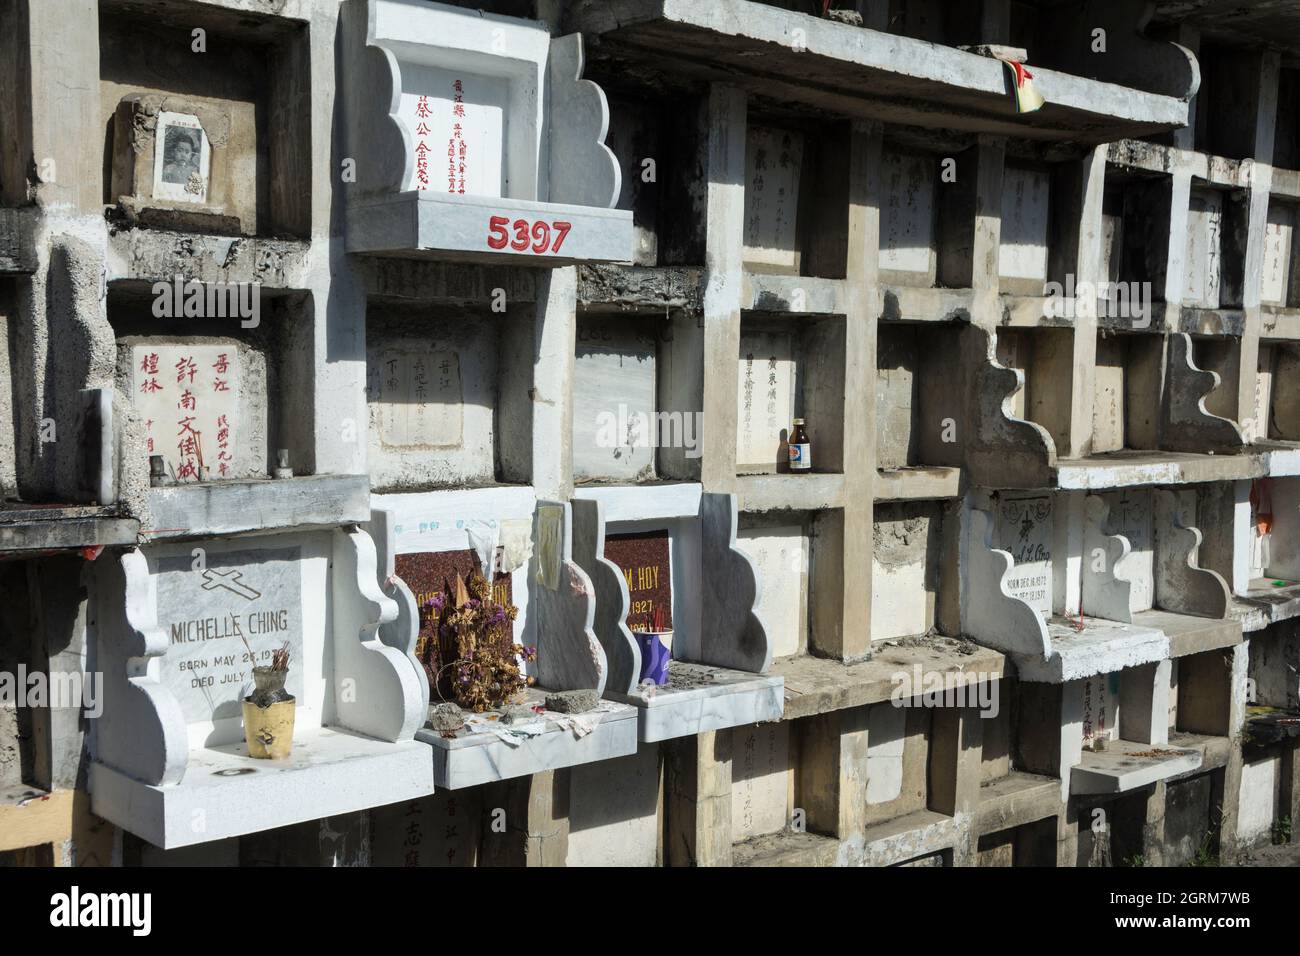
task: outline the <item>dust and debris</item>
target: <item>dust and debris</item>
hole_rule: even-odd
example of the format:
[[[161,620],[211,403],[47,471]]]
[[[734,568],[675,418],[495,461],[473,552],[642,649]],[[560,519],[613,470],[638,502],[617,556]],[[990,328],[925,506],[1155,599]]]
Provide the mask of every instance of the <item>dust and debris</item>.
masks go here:
[[[885,646],[892,646],[911,649],[924,648],[935,650],[944,653],[952,653],[963,656],[971,656],[977,652],[979,646],[967,638],[953,638],[941,634],[934,627],[925,633],[881,642]]]

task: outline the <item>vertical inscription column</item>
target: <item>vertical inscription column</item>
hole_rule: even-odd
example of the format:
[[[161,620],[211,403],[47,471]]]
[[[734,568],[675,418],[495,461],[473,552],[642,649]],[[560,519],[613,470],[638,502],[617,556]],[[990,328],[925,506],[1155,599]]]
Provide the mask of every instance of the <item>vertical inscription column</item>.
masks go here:
[[[704,313],[704,403],[702,483],[707,492],[730,492],[736,488],[738,359],[740,352],[745,163],[746,159],[747,96],[743,91],[717,84],[710,89],[706,113],[708,128],[706,167],[707,188]]]

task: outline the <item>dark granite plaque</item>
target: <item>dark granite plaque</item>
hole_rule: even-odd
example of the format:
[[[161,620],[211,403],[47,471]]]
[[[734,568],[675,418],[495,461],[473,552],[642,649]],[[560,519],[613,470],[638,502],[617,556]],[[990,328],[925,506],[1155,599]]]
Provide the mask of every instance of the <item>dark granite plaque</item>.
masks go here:
[[[663,607],[666,630],[672,628],[672,596],[669,554],[669,536],[667,530],[663,531],[607,535],[604,556],[622,568],[629,589],[630,603],[626,624],[632,629],[648,629],[657,607]]]

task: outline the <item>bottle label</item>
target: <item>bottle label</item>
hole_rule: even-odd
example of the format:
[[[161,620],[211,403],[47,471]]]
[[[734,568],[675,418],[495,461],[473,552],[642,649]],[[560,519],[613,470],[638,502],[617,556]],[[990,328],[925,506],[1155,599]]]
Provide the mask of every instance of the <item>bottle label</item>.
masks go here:
[[[811,470],[811,447],[809,443],[796,444],[790,443],[788,447],[789,451],[789,465],[792,470]]]

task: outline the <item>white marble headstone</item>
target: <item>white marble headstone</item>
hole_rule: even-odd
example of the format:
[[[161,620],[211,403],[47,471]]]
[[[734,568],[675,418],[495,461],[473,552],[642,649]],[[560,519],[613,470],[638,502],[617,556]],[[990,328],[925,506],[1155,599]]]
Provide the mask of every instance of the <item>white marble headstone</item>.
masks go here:
[[[161,668],[163,683],[179,701],[188,723],[194,723],[240,717],[242,699],[252,680],[251,667],[269,664],[272,652],[287,641],[291,658],[287,690],[299,698],[303,691],[303,606],[300,546],[269,548],[235,547],[221,549],[206,545],[199,567],[191,552],[151,558],[157,605],[157,621],[170,643]],[[251,646],[254,658],[251,662],[244,640]]]
[[[737,466],[743,468],[775,470],[782,449],[781,432],[791,428],[794,414],[795,380],[795,363],[792,335],[779,332],[742,333],[737,401]]]
[[[1152,609],[1154,597],[1154,549],[1151,493],[1149,489],[1136,488],[1102,494],[1110,510],[1107,525],[1108,533],[1125,535],[1132,548],[1122,567],[1124,576],[1130,580],[1130,610],[1134,612]]]
[[[509,101],[509,83],[506,79],[404,62],[401,70],[403,86],[398,114],[412,134],[411,147],[414,153],[413,177],[405,188],[460,195],[495,196],[505,195],[506,108]]]
[[[1007,578],[1008,589],[1015,596],[1025,601],[1046,617],[1050,617],[1052,610],[1052,570],[1053,502],[1049,496],[1024,498],[1004,498],[997,503],[995,527],[995,546],[1010,553],[1015,563]]]
[[[237,344],[222,345],[136,345],[132,352],[132,399],[145,425],[147,453],[164,457],[168,473],[180,481],[198,481],[202,464],[206,479],[234,477],[241,373]]]

